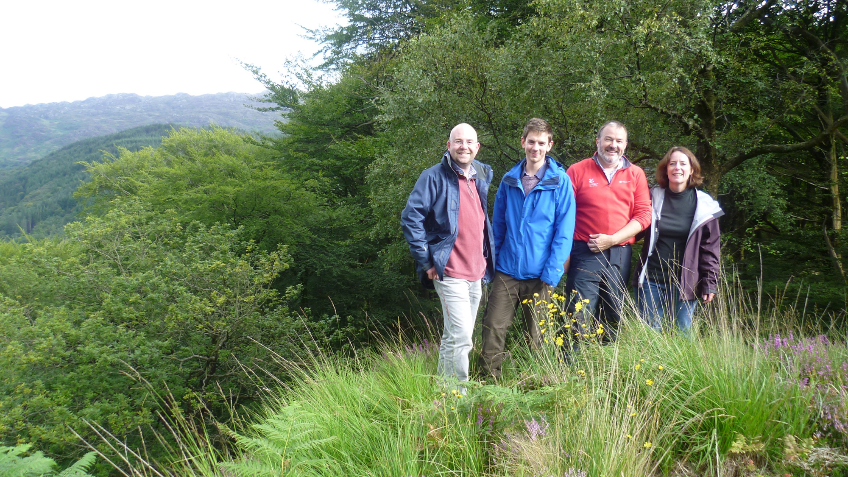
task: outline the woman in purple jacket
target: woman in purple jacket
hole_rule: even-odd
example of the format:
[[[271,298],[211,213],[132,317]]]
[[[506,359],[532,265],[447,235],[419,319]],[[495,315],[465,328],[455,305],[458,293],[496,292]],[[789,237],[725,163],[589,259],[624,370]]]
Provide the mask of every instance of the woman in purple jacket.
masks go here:
[[[685,334],[689,331],[698,296],[706,303],[711,302],[716,294],[720,262],[720,232],[717,218],[724,214],[717,201],[704,192],[696,189],[703,181],[700,164],[691,151],[684,147],[672,147],[658,164],[656,171],[657,186],[652,189],[652,223],[646,234],[636,280],[636,295],[638,308],[644,320],[657,331],[662,331],[663,316],[668,315],[669,321],[673,314],[678,328]]]

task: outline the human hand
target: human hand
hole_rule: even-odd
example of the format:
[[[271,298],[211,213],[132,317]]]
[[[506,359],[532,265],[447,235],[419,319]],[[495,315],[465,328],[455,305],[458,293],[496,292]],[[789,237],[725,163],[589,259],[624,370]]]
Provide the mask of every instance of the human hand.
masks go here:
[[[713,299],[715,295],[715,293],[707,293],[709,294],[704,294],[701,296],[704,303],[710,303]]]
[[[605,234],[589,234],[590,239],[587,243],[591,251],[598,253],[610,248],[617,244],[612,236]]]
[[[438,273],[435,266],[433,266],[425,272],[428,278],[432,280],[436,280],[438,277]]]

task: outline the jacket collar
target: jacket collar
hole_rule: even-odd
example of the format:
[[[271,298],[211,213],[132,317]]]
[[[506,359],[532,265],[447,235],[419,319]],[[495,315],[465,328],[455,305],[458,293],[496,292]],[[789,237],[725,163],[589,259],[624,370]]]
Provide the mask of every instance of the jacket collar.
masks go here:
[[[477,173],[477,169],[473,163],[468,175],[465,174],[455,161],[451,158],[450,154],[447,150],[443,156],[441,161],[444,166],[458,175],[465,177],[470,180],[472,179],[476,179]]]
[[[560,186],[561,176],[557,173],[557,168],[561,169],[562,167],[559,163],[549,156],[545,157],[547,167],[544,176],[535,188],[550,189],[554,189]],[[503,183],[509,186],[523,188],[520,179],[525,169],[526,158],[525,158],[504,175],[502,179]]]
[[[709,220],[723,216],[725,213],[721,208],[717,201],[708,194],[700,190],[696,190],[697,204],[689,234],[690,235],[702,225]],[[653,205],[652,208],[654,217],[653,220],[657,220],[661,219],[661,212],[664,201],[666,189],[656,185],[651,191]]]

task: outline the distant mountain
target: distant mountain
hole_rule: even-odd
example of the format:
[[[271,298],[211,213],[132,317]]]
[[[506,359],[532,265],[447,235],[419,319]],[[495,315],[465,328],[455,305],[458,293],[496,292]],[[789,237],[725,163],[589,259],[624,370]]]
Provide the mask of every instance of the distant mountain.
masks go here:
[[[86,139],[66,146],[25,166],[0,171],[0,239],[16,238],[23,232],[38,238],[62,233],[64,225],[76,219],[85,204],[79,204],[72,194],[87,177],[83,166],[77,162],[101,162],[105,151],[117,156],[119,146],[135,152],[147,146],[157,147],[176,125],[168,124],[155,124],[135,128],[115,134]]]
[[[223,127],[232,127],[248,131],[256,131],[269,134],[276,132],[274,121],[281,118],[279,113],[261,112],[248,108],[245,104],[258,105],[249,99],[249,95],[240,93],[220,93],[196,96],[185,94],[155,97],[132,94],[116,94],[79,101],[41,104],[7,108],[0,108],[0,170],[27,164],[67,145],[83,139],[114,133],[143,125],[169,123],[195,127],[205,127],[213,123]]]

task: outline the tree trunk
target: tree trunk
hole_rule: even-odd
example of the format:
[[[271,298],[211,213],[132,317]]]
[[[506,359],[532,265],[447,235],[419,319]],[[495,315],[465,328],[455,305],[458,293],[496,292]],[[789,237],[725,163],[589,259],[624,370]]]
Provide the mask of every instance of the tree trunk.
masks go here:
[[[839,192],[838,158],[836,143],[836,137],[834,133],[831,137],[830,160],[831,164],[830,179],[830,189],[832,201],[832,228],[837,232],[841,230],[841,222],[842,218],[841,207],[841,202]]]
[[[844,270],[841,262],[841,258],[834,248],[827,231],[825,223],[823,224],[823,232],[829,256],[830,256],[834,264],[835,269],[840,276],[844,284],[846,282]]]
[[[717,99],[712,87],[715,80],[714,73],[714,67],[711,63],[701,68],[698,75],[702,87],[700,97],[695,106],[695,112],[700,120],[701,133],[698,141],[696,155],[701,165],[702,173],[705,179],[705,188],[714,198],[718,198],[719,186],[722,174],[719,159],[718,151],[715,146],[717,120],[716,115],[716,103]]]

